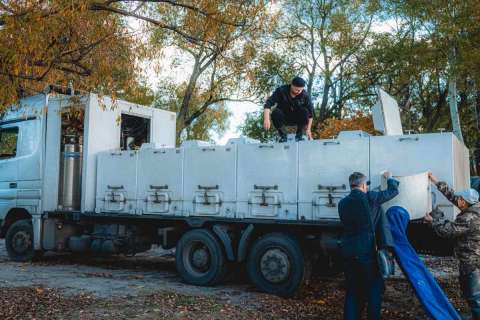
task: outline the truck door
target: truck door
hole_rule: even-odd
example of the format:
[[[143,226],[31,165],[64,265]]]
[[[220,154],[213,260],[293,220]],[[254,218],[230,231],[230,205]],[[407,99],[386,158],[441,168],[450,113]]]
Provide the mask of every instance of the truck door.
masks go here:
[[[10,123],[8,124],[0,125],[0,219],[4,219],[9,210],[16,206],[17,196],[18,168],[17,147],[19,135],[19,128],[17,123]]]

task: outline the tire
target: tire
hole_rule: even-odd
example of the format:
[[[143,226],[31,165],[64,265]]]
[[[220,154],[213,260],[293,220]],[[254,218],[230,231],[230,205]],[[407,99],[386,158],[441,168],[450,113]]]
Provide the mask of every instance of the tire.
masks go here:
[[[10,259],[17,262],[23,262],[35,260],[33,259],[37,257],[37,253],[34,250],[34,244],[33,229],[32,224],[30,220],[19,220],[12,224],[7,231],[5,241],[7,252]]]
[[[213,233],[205,229],[194,229],[184,234],[181,238],[176,247],[176,269],[184,281],[189,284],[204,286],[212,286],[217,284],[223,280],[226,274],[227,267],[225,255],[222,246]]]
[[[247,260],[247,270],[250,280],[258,289],[267,293],[273,294],[284,297],[292,297],[301,288],[308,276],[309,264],[304,257],[303,252],[297,240],[292,235],[281,233],[271,233],[257,239],[250,250]]]

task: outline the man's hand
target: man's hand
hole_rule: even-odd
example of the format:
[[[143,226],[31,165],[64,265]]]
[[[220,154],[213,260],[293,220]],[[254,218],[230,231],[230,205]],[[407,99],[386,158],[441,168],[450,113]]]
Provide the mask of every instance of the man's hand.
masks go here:
[[[430,213],[427,213],[424,218],[424,221],[428,223],[432,223],[433,222],[433,218]]]
[[[385,171],[381,174],[387,179],[392,178],[392,174],[391,172],[387,170],[388,171]]]
[[[314,140],[313,139],[312,133],[310,128],[307,128],[306,131],[307,138],[310,140]]]
[[[436,185],[438,183],[438,179],[434,176],[432,172],[429,171],[428,173],[428,177],[432,183]]]
[[[313,118],[309,118],[308,121],[306,129],[306,133],[307,137],[309,140],[313,140],[313,136],[311,130],[312,125],[313,121]]]
[[[264,112],[264,121],[263,125],[264,129],[268,131],[271,127],[270,116],[270,109],[265,109]]]

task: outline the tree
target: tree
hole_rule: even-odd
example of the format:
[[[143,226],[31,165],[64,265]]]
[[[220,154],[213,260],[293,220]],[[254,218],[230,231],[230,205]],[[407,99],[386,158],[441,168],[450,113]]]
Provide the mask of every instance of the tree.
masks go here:
[[[134,85],[136,72],[135,53],[137,43],[129,35],[124,22],[120,19],[106,12],[92,12],[89,8],[89,2],[60,0],[46,2],[31,0],[25,1],[0,1],[0,87],[0,105],[5,106],[18,99],[22,94],[34,94],[40,92],[50,83],[67,85],[71,80],[77,89],[90,90],[95,88],[97,92],[114,94]]]
[[[277,140],[277,136],[273,127],[268,131],[264,130],[263,125],[263,111],[258,111],[253,113],[247,114],[246,119],[243,125],[238,128],[242,135],[250,138],[258,140],[264,143],[269,142],[273,142]]]
[[[352,81],[355,76],[353,72],[353,67],[356,62],[355,55],[365,44],[371,32],[371,25],[378,8],[375,1],[300,0],[287,0],[281,3],[282,16],[274,33],[270,48],[273,56],[277,59],[283,58],[282,62],[274,64],[281,64],[289,66],[289,70],[306,75],[307,85],[306,89],[317,107],[317,118],[319,122],[331,117],[341,117],[345,107],[356,94]],[[271,60],[266,59],[267,64],[263,69],[268,70]],[[284,52],[279,56],[277,52]]]
[[[213,142],[214,134],[220,135],[224,134],[228,127],[228,119],[231,114],[226,107],[225,102],[221,103],[218,103],[211,107],[198,117],[187,127],[182,132],[177,141],[178,144],[186,140],[200,140]],[[185,91],[185,83],[178,85],[174,83],[167,82],[160,85],[160,87],[156,94],[153,106],[159,108],[175,112],[177,112],[181,107],[182,98]],[[192,104],[200,104],[204,97],[198,96],[198,91],[195,91],[192,97]]]
[[[359,63],[356,70],[358,77],[357,85],[367,91],[369,87],[380,85],[397,98],[402,111],[404,127],[422,132],[432,132],[439,128],[453,129],[449,112],[448,98],[450,94],[449,85],[454,77],[458,91],[457,98],[461,124],[465,135],[465,141],[468,146],[473,146],[478,138],[478,87],[480,63],[478,59],[472,58],[480,54],[478,44],[480,36],[471,22],[480,18],[480,3],[472,0],[457,2],[439,0],[433,2],[419,0],[405,2],[385,1],[387,13],[396,19],[396,28],[390,32],[376,35],[372,40],[368,48],[364,48],[359,56]],[[455,60],[451,59],[451,47],[455,48]],[[373,98],[368,97],[359,103],[366,103]]]
[[[27,0],[23,1],[0,1],[0,84],[2,88],[0,95],[0,105],[6,106],[25,94],[36,94],[52,83],[66,85],[72,80],[76,89],[123,97],[134,96],[145,90],[137,78],[138,62],[144,55],[144,47],[140,45],[138,34],[127,29],[126,16],[172,32],[198,45],[205,44],[215,45],[210,36],[186,32],[195,28],[196,23],[203,22],[210,26],[225,26],[224,32],[228,32],[229,27],[236,29],[246,26],[246,20],[238,19],[231,8],[235,7],[240,12],[249,12],[247,1],[240,2],[230,5],[228,0],[217,6],[210,6],[209,1],[191,3],[182,1],[168,0],[84,0],[55,0],[46,2],[38,0]],[[169,20],[168,12],[171,8],[181,11],[184,19]]]
[[[357,114],[340,119],[334,118],[327,119],[323,124],[323,125],[316,128],[315,133],[316,136],[321,139],[330,139],[338,136],[338,134],[342,131],[361,130],[373,135],[377,134],[376,133],[371,116],[366,115],[360,112]]]
[[[266,9],[262,2],[241,1],[235,2],[222,0],[212,1],[196,1],[197,8],[201,8],[201,12],[216,12],[215,19],[209,17],[196,11],[161,7],[156,8],[170,25],[181,25],[181,32],[160,28],[153,31],[151,41],[153,49],[158,48],[162,49],[167,46],[176,48],[188,56],[191,63],[191,71],[185,83],[180,84],[182,91],[176,96],[181,101],[178,107],[177,120],[177,141],[181,140],[182,132],[196,121],[200,117],[211,108],[221,110],[226,101],[243,101],[248,100],[252,97],[244,80],[249,68],[250,62],[254,59],[256,52],[256,43],[265,26]]]

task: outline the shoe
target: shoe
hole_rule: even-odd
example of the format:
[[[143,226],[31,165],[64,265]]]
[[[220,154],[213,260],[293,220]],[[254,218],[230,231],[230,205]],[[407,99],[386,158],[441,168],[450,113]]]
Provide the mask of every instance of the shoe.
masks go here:
[[[287,141],[287,137],[283,136],[281,137],[280,137],[278,142],[281,143],[286,143]]]
[[[296,135],[295,140],[296,142],[303,141],[305,140],[302,134],[301,136]]]

